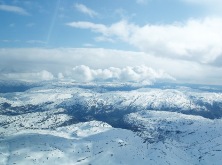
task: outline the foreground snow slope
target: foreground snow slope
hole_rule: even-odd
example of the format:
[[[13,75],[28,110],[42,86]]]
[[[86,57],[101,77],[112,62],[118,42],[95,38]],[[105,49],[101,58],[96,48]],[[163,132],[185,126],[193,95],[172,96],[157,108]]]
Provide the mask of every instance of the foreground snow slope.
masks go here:
[[[219,165],[222,160],[221,156],[222,150],[222,119],[211,120],[200,117],[195,117],[188,115],[184,115],[173,112],[164,112],[146,111],[129,115],[125,119],[139,130],[135,132],[128,130],[117,128],[113,128],[109,125],[103,122],[94,121],[75,124],[68,126],[51,129],[23,129],[19,131],[10,131],[11,127],[6,130],[1,130],[0,149],[0,164],[4,165],[19,164],[62,164],[66,165],[75,164],[96,164],[100,165],[107,164],[113,165],[118,164],[148,164],[155,165],[170,164],[174,165],[201,164],[212,164]]]
[[[74,134],[73,136],[62,135],[65,128],[63,128],[63,131],[58,130],[54,131],[47,131],[36,133],[32,131],[31,132],[27,131],[20,134],[15,135],[8,137],[1,141],[1,164],[50,164],[62,164],[66,165],[75,164],[136,164],[139,159],[143,160],[142,163],[148,162],[147,157],[144,161],[145,154],[143,148],[144,147],[141,139],[132,132],[131,131],[111,128],[104,128],[103,130],[96,133],[81,137],[77,136],[73,131],[67,129],[64,133]],[[83,132],[79,131],[80,135]]]

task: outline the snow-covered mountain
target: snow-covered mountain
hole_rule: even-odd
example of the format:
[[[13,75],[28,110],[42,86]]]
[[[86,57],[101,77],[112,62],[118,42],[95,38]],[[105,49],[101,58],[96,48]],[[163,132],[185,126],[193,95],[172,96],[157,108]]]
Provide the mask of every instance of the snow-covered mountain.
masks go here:
[[[70,81],[59,81],[30,84],[19,82],[6,84],[8,88],[15,86],[14,91],[8,90],[4,90],[4,83],[0,83],[0,164],[6,165],[15,164],[119,164],[220,164],[222,160],[220,156],[222,152],[222,92],[221,87],[213,86],[177,85],[179,84],[159,84],[148,86],[130,83],[125,84],[115,83],[77,83]]]

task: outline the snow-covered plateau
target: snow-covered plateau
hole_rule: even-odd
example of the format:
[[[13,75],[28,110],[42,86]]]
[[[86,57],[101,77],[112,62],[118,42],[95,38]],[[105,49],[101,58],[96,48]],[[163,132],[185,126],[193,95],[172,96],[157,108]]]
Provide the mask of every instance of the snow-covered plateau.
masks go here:
[[[0,165],[17,165],[43,164],[50,165],[55,164],[71,165],[75,164],[90,165],[99,165],[107,164],[114,165],[118,164],[133,165],[137,164],[146,165],[163,165],[167,164],[172,165],[220,165],[222,161],[222,92],[221,87],[215,86],[180,85],[176,84],[161,84],[148,86],[129,83],[125,84],[117,83],[77,83],[69,81],[30,83],[15,82],[6,84],[0,81]]]

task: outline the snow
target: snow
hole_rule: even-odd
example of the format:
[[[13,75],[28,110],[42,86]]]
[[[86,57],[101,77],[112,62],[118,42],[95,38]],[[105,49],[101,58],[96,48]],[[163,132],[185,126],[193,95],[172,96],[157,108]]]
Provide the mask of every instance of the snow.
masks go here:
[[[40,131],[34,132],[32,129],[30,133],[27,129],[25,133],[12,135],[6,137],[0,141],[1,146],[0,155],[1,165],[10,164],[68,164],[84,164],[88,163],[95,164],[114,164],[119,163],[128,164],[134,162],[135,164],[137,160],[133,160],[136,156],[134,152],[139,152],[138,142],[141,146],[143,144],[140,138],[130,131],[126,130],[119,129],[115,129],[111,127],[104,123],[94,121],[93,123],[85,123],[77,125],[72,129],[64,127],[59,129],[55,131],[48,130],[47,129],[48,133],[36,133]],[[63,132],[69,132],[70,136],[76,128],[79,132],[79,134],[78,138],[67,137],[63,136]],[[86,136],[84,133],[86,128],[90,130],[95,130],[95,126],[97,129],[100,124],[100,131],[95,132]],[[83,127],[83,135],[80,131]],[[62,134],[59,137],[58,134]],[[104,130],[101,128],[104,127]]]
[[[138,162],[141,164],[179,164],[183,165],[190,164],[212,164],[212,162],[219,165],[222,160],[221,156],[222,134],[221,132],[222,128],[217,122],[221,122],[221,120],[216,122],[210,120],[205,121],[204,119],[188,117],[183,120],[189,120],[193,122],[192,128],[186,128],[188,124],[182,127],[182,125],[177,123],[172,125],[179,128],[176,129],[184,131],[181,135],[169,136],[163,141],[158,141],[154,143],[144,143],[144,140],[135,133],[128,130],[113,128],[105,123],[96,121],[87,122],[60,128],[53,130],[27,130],[20,133],[16,133],[9,136],[6,136],[0,140],[0,159],[2,165],[15,164],[62,164],[66,165],[75,164],[108,164],[112,165],[117,164],[137,164]],[[176,122],[176,117],[179,117],[177,122],[185,122],[180,120],[182,117],[178,114],[173,114],[173,121]],[[170,121],[169,115],[166,121]],[[149,130],[149,126],[146,122],[146,126]],[[163,120],[159,116],[158,120]],[[154,126],[156,124],[148,122]],[[191,130],[196,132],[191,134]],[[152,114],[158,116],[159,112],[156,114]]]
[[[144,109],[165,110],[170,109],[174,111],[175,108],[178,111],[183,111],[183,112],[192,110],[197,111],[209,111],[209,106],[213,107],[215,103],[222,103],[222,93],[207,92],[198,90],[187,90],[183,88],[175,89],[167,89],[147,88],[143,88],[127,91],[115,91],[97,92],[95,89],[99,87],[95,87],[91,89],[85,89],[87,86],[87,84],[81,88],[76,86],[70,85],[64,85],[56,87],[54,83],[54,86],[41,87],[33,88],[24,92],[0,94],[0,104],[7,102],[13,107],[17,107],[31,105],[40,105],[48,103],[52,103],[52,107],[56,105],[62,104],[70,107],[77,104],[83,105],[90,107],[95,106],[97,109],[100,105],[115,106],[117,110],[118,108],[123,110],[127,107],[133,107],[139,109]]]
[[[185,164],[185,162],[191,162],[187,164],[211,164],[213,161],[215,165],[222,161],[222,159],[220,156],[222,149],[222,124],[218,124],[222,122],[221,118],[217,120],[212,120],[208,119],[198,116],[186,115],[174,112],[147,111],[141,111],[141,112],[129,114],[125,119],[135,127],[138,127],[140,130],[140,136],[144,138],[148,143],[151,142],[150,146],[156,145],[156,142],[163,143],[167,149],[163,151],[163,147],[157,149],[163,152],[167,153],[167,156],[171,155],[176,155],[177,159],[181,159],[175,162],[181,162],[178,164]],[[174,157],[174,161],[176,160]]]
[[[173,89],[141,88],[126,90],[116,90],[125,85],[107,84],[113,90],[107,90],[103,84],[89,83],[91,84],[79,84],[72,82],[54,82],[38,87],[32,88],[23,92],[0,93],[0,165],[24,164],[67,165],[75,164],[78,165],[101,165],[105,164],[110,165],[122,164],[129,165],[139,164],[144,165],[161,165],[166,164],[175,165],[200,164],[204,165],[211,164],[220,165],[222,161],[221,155],[222,151],[222,120],[220,117],[212,119],[203,117],[202,113],[194,115],[188,113],[191,111],[209,112],[218,110],[217,114],[220,114],[222,102],[222,93],[208,92],[184,87],[180,87]],[[117,128],[112,127],[109,118],[119,119],[129,126],[124,129],[120,126]],[[117,112],[117,116],[109,116],[113,112]],[[95,119],[100,115],[100,121]],[[215,103],[218,109],[214,109]],[[182,114],[185,112],[189,114]],[[84,120],[80,119],[81,116]]]

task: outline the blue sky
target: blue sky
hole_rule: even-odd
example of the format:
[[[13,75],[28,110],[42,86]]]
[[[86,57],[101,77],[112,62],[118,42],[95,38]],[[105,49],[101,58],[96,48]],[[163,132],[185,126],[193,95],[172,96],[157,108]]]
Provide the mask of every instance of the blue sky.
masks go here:
[[[137,81],[138,76],[142,82],[141,73],[145,74],[144,79],[149,77],[166,77],[181,82],[208,84],[222,84],[222,46],[222,16],[221,12],[222,8],[222,2],[218,0],[121,0],[83,0],[79,1],[71,0],[0,0],[0,18],[1,22],[0,39],[0,73],[2,77],[14,79],[15,78],[39,75],[45,77],[42,74],[48,73],[49,78],[68,77],[72,77],[77,68],[79,74],[85,75],[86,80],[98,79],[98,75],[110,78],[115,77],[117,70],[113,71],[110,67],[114,67],[127,74],[126,79]],[[97,70],[102,68],[102,74]],[[108,67],[109,73],[105,71]],[[150,74],[152,69],[154,74]]]
[[[95,39],[97,35],[89,31],[70,27],[65,24],[76,21],[84,21],[107,25],[108,26],[121,20],[126,20],[141,26],[147,24],[161,24],[172,23],[178,21],[186,21],[189,17],[198,18],[203,14],[204,10],[200,7],[193,6],[182,1],[174,0],[153,0],[141,2],[124,0],[110,0],[106,1],[98,0],[91,1],[87,0],[76,1],[70,0],[51,0],[47,1],[43,0],[32,1],[28,0],[14,0],[10,1],[1,1],[0,15],[1,19],[1,29],[0,33],[1,41],[1,47],[34,47],[38,46],[51,47],[83,47],[90,46],[123,49],[131,49],[131,46],[119,41],[113,42],[102,42]],[[89,12],[83,11],[84,6]]]

